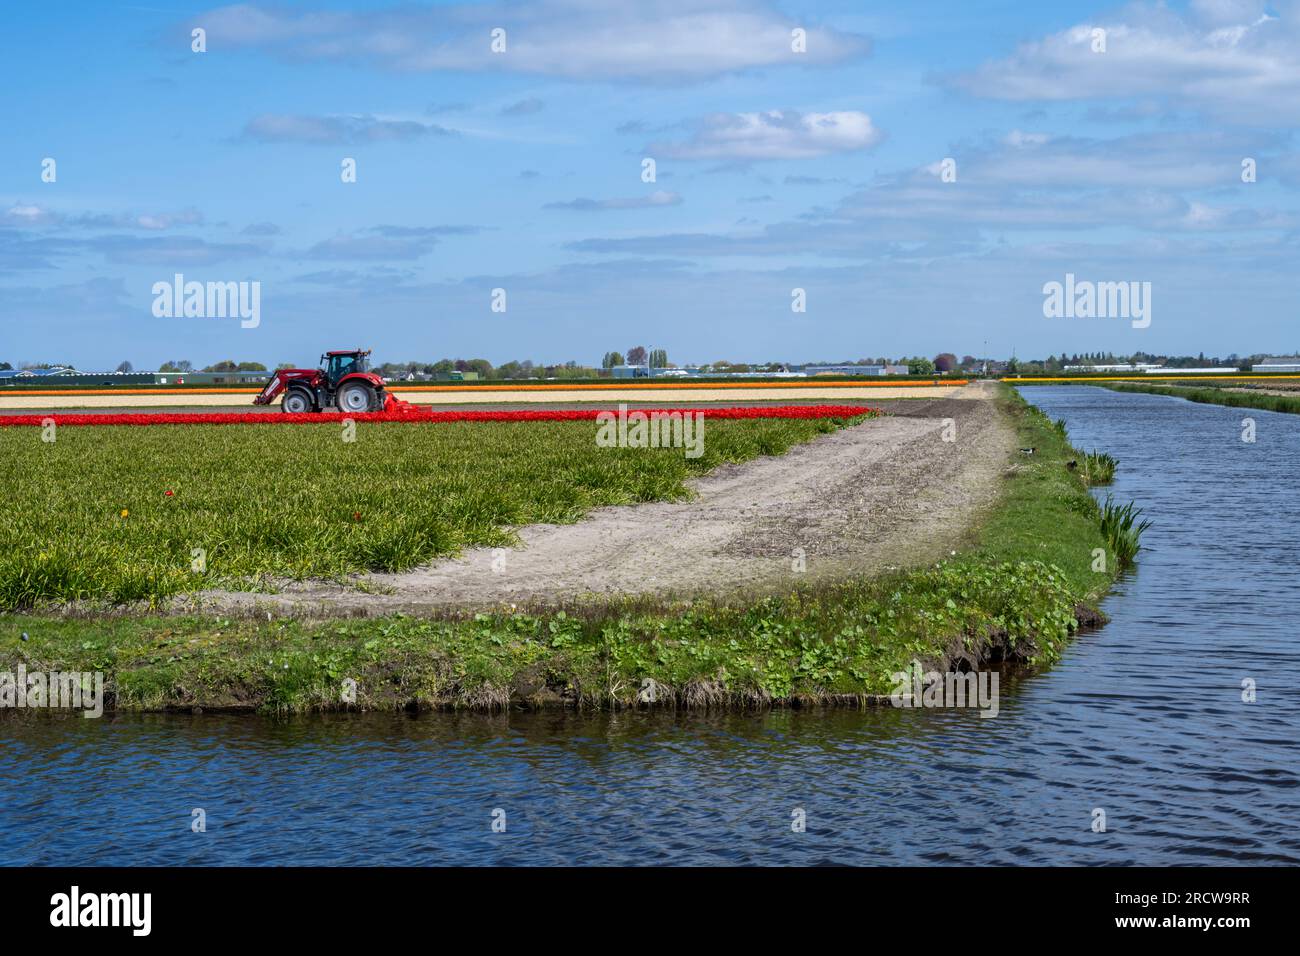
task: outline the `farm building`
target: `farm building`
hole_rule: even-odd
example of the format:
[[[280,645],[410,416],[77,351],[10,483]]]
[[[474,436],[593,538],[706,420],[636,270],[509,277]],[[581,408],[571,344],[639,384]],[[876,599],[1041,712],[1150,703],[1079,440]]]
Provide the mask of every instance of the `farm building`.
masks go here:
[[[649,366],[639,365],[616,365],[611,367],[610,371],[612,377],[617,379],[649,377],[650,371]]]
[[[865,365],[849,364],[841,365],[805,365],[802,370],[809,376],[830,375],[842,376],[847,375],[881,376],[886,375],[908,374],[908,367],[904,365],[891,365],[869,364]]]
[[[69,368],[0,370],[0,386],[17,386],[47,388],[58,388],[70,386],[135,387],[158,385],[236,385],[259,386],[269,380],[270,372],[182,372],[172,373],[150,372],[84,372]]]
[[[1067,365],[1063,366],[1063,371],[1068,372],[1128,373],[1143,373],[1162,372],[1166,370],[1162,364],[1146,363],[1118,363],[1114,364],[1089,364]]]
[[[1284,356],[1282,357],[1270,357],[1252,366],[1252,372],[1295,373],[1300,373],[1300,356]]]

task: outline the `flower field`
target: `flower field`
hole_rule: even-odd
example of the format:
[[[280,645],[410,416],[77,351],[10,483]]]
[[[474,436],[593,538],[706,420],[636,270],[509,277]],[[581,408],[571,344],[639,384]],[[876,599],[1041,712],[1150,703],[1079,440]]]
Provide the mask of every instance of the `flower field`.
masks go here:
[[[49,418],[61,426],[227,425],[246,424],[298,424],[317,425],[338,420],[312,413],[296,414],[239,413],[151,413],[67,414],[53,411],[46,415],[18,415],[0,416],[0,427],[19,426],[40,426]],[[410,423],[590,421],[610,409],[467,410],[443,411],[403,403],[384,411],[348,415],[355,422],[399,422]],[[787,405],[778,406],[715,408],[656,408],[627,409],[628,413],[666,411],[687,414],[701,413],[710,420],[847,418],[877,412],[867,406],[847,405]]]
[[[557,412],[421,412],[415,420],[390,421],[375,415],[356,415],[355,441],[345,441],[340,417],[304,416],[311,424],[293,428],[228,427],[203,416],[121,416],[132,421],[101,427],[65,427],[90,416],[50,415],[58,424],[54,441],[45,441],[46,428],[0,427],[0,609],[10,610],[66,601],[123,602],[212,587],[250,588],[277,577],[333,577],[366,570],[401,571],[468,546],[508,546],[518,525],[574,522],[596,506],[687,498],[684,480],[723,464],[776,453],[861,417],[865,409],[848,405],[829,415],[823,405],[820,417],[772,416],[773,409],[707,409],[708,428],[702,457],[688,460],[681,449],[597,448],[593,409],[540,420]],[[296,415],[248,415],[257,424],[284,423]],[[41,425],[41,416],[23,416],[18,425]]]

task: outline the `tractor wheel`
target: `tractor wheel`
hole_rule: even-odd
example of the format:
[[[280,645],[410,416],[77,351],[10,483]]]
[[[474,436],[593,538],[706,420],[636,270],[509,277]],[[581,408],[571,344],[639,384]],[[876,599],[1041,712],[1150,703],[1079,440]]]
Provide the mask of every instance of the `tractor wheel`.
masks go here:
[[[370,411],[374,408],[375,402],[374,390],[369,386],[360,382],[351,382],[344,385],[338,392],[336,401],[340,411],[347,413],[362,413]]]
[[[291,389],[286,394],[282,402],[282,412],[296,414],[313,412],[314,403],[309,393],[302,389]]]

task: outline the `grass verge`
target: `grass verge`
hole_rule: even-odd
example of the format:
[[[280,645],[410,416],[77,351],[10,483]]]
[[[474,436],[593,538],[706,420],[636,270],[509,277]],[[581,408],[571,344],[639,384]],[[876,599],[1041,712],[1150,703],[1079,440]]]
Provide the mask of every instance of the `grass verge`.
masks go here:
[[[1068,462],[1076,456],[1062,432],[1009,388],[1002,387],[999,408],[1014,421],[1021,445],[1035,451],[1008,465],[1000,500],[980,529],[976,546],[939,565],[876,578],[810,587],[741,606],[707,600],[665,607],[630,603],[538,614],[497,614],[441,619],[393,618],[330,622],[224,620],[152,617],[93,620],[26,615],[0,617],[0,670],[104,671],[116,709],[229,708],[284,713],[328,709],[434,707],[492,708],[554,704],[582,707],[674,706],[758,706],[812,702],[863,703],[890,693],[894,675],[915,661],[940,670],[982,667],[1005,661],[1052,663],[1081,622],[1100,619],[1092,607],[1114,577],[1115,560],[1096,571],[1095,549],[1105,549],[1097,504]]]
[[[1117,391],[1171,396],[1194,402],[1232,407],[1250,408],[1285,413],[1300,414],[1300,396],[1287,396],[1267,394],[1256,392],[1239,392],[1213,387],[1164,386],[1129,383],[1097,383],[1102,387]]]

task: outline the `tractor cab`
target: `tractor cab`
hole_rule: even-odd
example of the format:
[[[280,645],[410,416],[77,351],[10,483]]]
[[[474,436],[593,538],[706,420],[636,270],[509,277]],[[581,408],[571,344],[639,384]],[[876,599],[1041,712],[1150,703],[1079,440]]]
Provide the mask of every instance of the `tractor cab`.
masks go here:
[[[321,367],[323,371],[331,389],[335,388],[343,377],[353,373],[369,371],[369,351],[353,351],[339,351],[327,352],[321,356]]]

